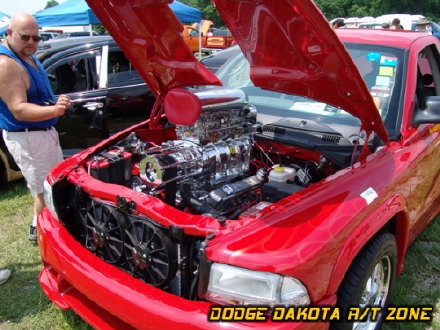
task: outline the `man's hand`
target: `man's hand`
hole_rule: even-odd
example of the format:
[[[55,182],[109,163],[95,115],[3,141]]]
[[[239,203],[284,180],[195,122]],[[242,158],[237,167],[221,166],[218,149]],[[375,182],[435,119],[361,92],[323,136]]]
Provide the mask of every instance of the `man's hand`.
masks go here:
[[[70,107],[71,103],[72,103],[70,97],[67,95],[64,94],[60,95],[55,105],[55,107],[57,111],[58,116],[60,116],[64,115],[65,111]]]

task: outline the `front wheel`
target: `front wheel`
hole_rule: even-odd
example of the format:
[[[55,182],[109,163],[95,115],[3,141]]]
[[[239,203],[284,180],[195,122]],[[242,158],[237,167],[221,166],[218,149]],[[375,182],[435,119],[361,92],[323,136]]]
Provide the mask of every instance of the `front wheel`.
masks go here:
[[[384,308],[388,301],[395,281],[397,265],[397,247],[395,238],[390,232],[383,232],[375,237],[363,248],[350,267],[338,291],[338,306],[341,310],[346,320],[348,310],[352,307],[359,307],[363,309],[366,307],[381,307],[382,311],[375,320],[369,318],[360,322],[336,322],[332,324],[331,330],[377,330],[381,328],[385,314]]]

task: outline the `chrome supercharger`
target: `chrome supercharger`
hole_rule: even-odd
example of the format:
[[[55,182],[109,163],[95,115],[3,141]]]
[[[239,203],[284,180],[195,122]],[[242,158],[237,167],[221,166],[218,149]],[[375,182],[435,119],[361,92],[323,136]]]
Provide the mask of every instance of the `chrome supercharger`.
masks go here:
[[[252,149],[254,141],[253,137],[256,129],[256,109],[248,103],[244,94],[238,90],[234,90],[227,93],[223,92],[219,98],[217,93],[215,99],[228,101],[206,102],[210,105],[203,106],[201,115],[197,122],[190,126],[176,125],[177,140],[166,141],[160,145],[146,149],[144,157],[139,161],[139,177],[142,184],[135,185],[154,195],[162,195],[169,204],[178,205],[179,201],[186,206],[190,206],[202,213],[219,213],[208,205],[215,204],[209,194],[223,184],[230,183],[249,171]],[[208,92],[197,95],[205,100],[212,95]],[[233,189],[229,189],[232,195],[241,194]]]
[[[240,90],[207,91],[196,93],[203,105],[200,117],[194,124],[189,126],[175,125],[177,139],[165,141],[158,146],[147,141],[141,141],[134,132],[116,145],[91,157],[87,165],[92,176],[107,182],[127,185],[133,189],[155,196],[176,207],[190,207],[198,213],[209,213],[215,216],[227,215],[236,211],[232,204],[240,206],[240,202],[248,204],[254,188],[262,185],[258,179],[246,179],[250,167],[254,136],[257,128],[255,107],[248,104],[245,94]],[[121,155],[117,155],[118,163],[106,156],[114,153],[118,154],[119,149]],[[115,166],[120,163],[131,167],[120,169]],[[127,173],[134,173],[129,180],[127,180]],[[129,157],[123,164],[119,159],[124,160]],[[114,178],[123,178],[113,182]],[[246,195],[245,199],[239,197]]]

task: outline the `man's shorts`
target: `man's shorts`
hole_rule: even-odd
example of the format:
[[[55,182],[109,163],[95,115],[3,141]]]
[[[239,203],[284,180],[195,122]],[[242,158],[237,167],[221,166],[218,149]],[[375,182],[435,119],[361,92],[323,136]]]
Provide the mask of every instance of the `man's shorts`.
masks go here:
[[[63,160],[63,156],[59,141],[58,133],[55,128],[45,131],[13,132],[3,130],[3,138],[8,149],[21,171],[26,181],[32,195],[34,197],[38,194],[43,193],[43,183],[50,170],[58,163]]]

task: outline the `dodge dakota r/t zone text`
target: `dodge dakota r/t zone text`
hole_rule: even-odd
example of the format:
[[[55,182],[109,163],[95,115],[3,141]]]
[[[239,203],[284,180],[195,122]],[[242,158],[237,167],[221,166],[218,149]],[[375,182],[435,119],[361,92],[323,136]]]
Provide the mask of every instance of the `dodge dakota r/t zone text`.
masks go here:
[[[45,294],[61,308],[74,310],[97,329],[268,329],[380,329],[396,276],[402,272],[406,248],[439,212],[440,136],[440,40],[424,33],[378,30],[332,29],[312,1],[295,0],[261,1],[214,0],[216,6],[240,47],[215,75],[195,58],[181,36],[182,26],[164,1],[86,0],[156,96],[156,102],[149,118],[65,160],[50,172],[45,185],[46,208],[39,216],[39,245],[44,265],[39,279]],[[270,308],[328,306],[345,312],[353,307],[378,308],[378,316],[361,322],[351,320],[312,322],[209,322],[209,313],[220,306]]]

